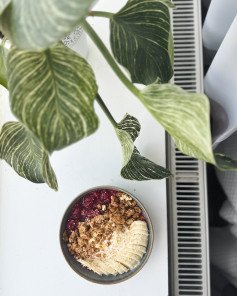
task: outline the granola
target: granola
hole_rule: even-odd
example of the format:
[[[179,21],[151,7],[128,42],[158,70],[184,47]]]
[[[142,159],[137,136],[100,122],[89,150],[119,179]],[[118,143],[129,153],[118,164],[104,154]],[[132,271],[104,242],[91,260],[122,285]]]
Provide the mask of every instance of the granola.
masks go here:
[[[86,221],[78,221],[74,219],[75,223],[74,228],[72,231],[65,230],[63,234],[63,239],[67,244],[70,253],[78,260],[82,260],[87,259],[91,260],[100,259],[105,259],[111,251],[110,245],[116,242],[117,246],[120,242],[119,239],[124,236],[122,234],[129,230],[131,225],[135,221],[146,221],[141,210],[133,199],[127,195],[121,192],[117,192],[113,191],[113,193],[110,197],[110,199],[102,199],[102,201],[96,204],[95,200],[91,203],[89,198],[83,200],[83,203],[87,205],[88,210],[86,210],[89,214],[89,218],[82,215],[80,220],[84,219]],[[73,209],[72,218],[73,214],[76,210],[81,213],[84,213],[79,204]],[[72,225],[71,219],[67,224]],[[94,216],[90,219],[91,215],[95,215]]]

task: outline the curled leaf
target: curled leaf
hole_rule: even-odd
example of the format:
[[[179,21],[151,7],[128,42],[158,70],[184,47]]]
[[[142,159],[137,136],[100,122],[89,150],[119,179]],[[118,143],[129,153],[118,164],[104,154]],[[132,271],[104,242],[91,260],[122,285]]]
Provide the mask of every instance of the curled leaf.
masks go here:
[[[139,152],[135,146],[130,160],[127,164],[127,165],[122,168],[121,172],[121,176],[126,179],[141,181],[146,180],[159,180],[171,176],[171,172],[167,169],[163,167],[158,165],[146,158],[142,156]]]
[[[126,164],[130,161],[134,148],[134,144],[132,139],[130,135],[125,131],[120,129],[116,129],[116,132],[119,139],[121,143],[123,154],[123,166],[128,165]]]
[[[124,118],[118,125],[116,131],[122,147],[123,153],[123,166],[121,172],[121,176],[126,179],[133,180],[143,181],[144,180],[161,179],[169,177],[171,175],[170,171],[165,168],[158,165],[146,158],[141,155],[138,150],[133,143],[139,134],[140,130],[140,124],[136,118],[127,114]]]
[[[119,130],[122,130],[128,133],[134,143],[135,140],[139,135],[141,127],[139,121],[134,117],[128,114],[126,114],[126,115],[123,119],[117,126]]]

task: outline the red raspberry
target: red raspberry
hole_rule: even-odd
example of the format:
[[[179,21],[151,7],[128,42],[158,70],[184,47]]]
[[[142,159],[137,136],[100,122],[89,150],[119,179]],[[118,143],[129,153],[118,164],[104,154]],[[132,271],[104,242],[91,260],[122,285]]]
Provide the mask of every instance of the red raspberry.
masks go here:
[[[91,194],[86,195],[83,200],[83,203],[84,207],[88,208],[88,209],[92,208],[93,204],[95,200],[95,197],[93,193],[89,193]]]

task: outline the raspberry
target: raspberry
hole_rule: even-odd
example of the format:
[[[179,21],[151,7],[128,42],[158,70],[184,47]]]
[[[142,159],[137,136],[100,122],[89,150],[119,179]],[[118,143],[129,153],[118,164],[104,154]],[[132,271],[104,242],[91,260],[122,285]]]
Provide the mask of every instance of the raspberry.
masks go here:
[[[106,190],[101,190],[100,198],[99,199],[99,203],[102,204],[106,204],[110,203],[111,199],[109,192]]]
[[[95,190],[93,193],[96,199],[100,197],[100,190]]]
[[[86,216],[87,215],[87,211],[84,207],[81,211],[81,216]]]
[[[73,206],[73,207],[71,211],[71,213],[70,217],[74,219],[78,219],[80,218],[81,210],[81,205],[77,203]]]
[[[68,219],[66,227],[67,234],[70,235],[72,231],[74,231],[76,228],[78,221],[76,221],[78,220]]]
[[[110,197],[111,196],[116,196],[117,191],[113,190],[109,190]]]
[[[89,221],[96,216],[100,214],[99,210],[97,209],[95,210],[88,210],[86,216],[85,217],[85,221]]]
[[[83,203],[84,207],[90,209],[92,206],[95,200],[95,197],[93,193],[89,193],[91,194],[86,195],[83,200]]]
[[[76,229],[76,226],[79,221],[83,222],[84,220],[89,221],[96,216],[100,214],[100,212],[97,207],[99,204],[102,205],[108,205],[111,201],[111,196],[112,196],[116,195],[117,191],[113,190],[96,190],[91,192],[86,195],[76,203],[75,203],[70,212],[67,226],[67,230],[70,232]]]

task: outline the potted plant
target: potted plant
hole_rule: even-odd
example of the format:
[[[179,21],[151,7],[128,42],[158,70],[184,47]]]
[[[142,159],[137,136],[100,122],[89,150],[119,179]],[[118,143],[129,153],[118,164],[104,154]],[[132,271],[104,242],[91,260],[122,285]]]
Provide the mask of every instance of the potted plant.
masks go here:
[[[76,26],[80,25],[97,46],[117,76],[173,138],[176,145],[183,153],[213,164],[222,169],[237,169],[237,162],[225,155],[213,153],[211,143],[209,104],[208,98],[203,94],[189,93],[169,82],[173,75],[173,44],[169,10],[175,8],[170,0],[130,0],[116,13],[90,10],[95,0],[48,0],[34,1],[0,0],[0,29],[5,36],[0,46],[0,83],[9,90],[10,106],[14,115],[18,118],[19,122],[8,122],[3,125],[0,136],[0,158],[5,160],[19,175],[33,182],[40,183],[46,182],[51,188],[57,190],[57,181],[48,157],[53,151],[61,149],[94,133],[98,127],[98,119],[94,109],[94,101],[97,101],[112,124],[121,143],[123,154],[123,162],[121,172],[122,177],[133,180],[163,179],[170,176],[171,172],[142,156],[134,144],[140,130],[140,124],[136,118],[128,114],[117,124],[98,92],[98,89],[93,71],[87,61],[62,44],[60,40],[73,30]],[[104,17],[110,19],[110,37],[111,53],[87,21],[87,17]],[[7,37],[13,46],[8,50],[3,46]],[[119,68],[118,63],[128,70],[130,78]],[[145,86],[141,90],[136,87],[136,82]]]

